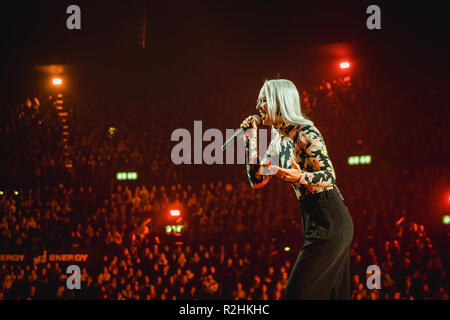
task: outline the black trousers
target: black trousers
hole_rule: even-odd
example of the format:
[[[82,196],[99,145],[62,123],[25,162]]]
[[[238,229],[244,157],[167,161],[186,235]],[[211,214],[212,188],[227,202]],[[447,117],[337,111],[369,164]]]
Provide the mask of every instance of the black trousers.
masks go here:
[[[334,189],[328,190],[315,194],[306,196],[299,200],[302,217],[302,224],[305,240],[297,259],[290,274],[286,290],[286,299],[312,299],[316,300],[337,299],[350,299],[350,248],[353,236],[353,223],[347,207],[344,203],[341,195],[336,186]]]

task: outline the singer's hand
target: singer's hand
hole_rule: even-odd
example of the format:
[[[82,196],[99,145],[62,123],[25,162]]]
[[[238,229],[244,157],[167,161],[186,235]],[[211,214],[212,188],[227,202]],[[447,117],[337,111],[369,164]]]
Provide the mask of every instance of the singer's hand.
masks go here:
[[[249,116],[241,123],[240,127],[245,129],[247,128],[251,125],[253,129],[257,129],[257,125],[254,116]]]
[[[285,181],[294,182],[300,179],[302,175],[301,169],[294,159],[293,161],[292,159],[292,169],[286,169],[276,166],[270,166],[269,169],[270,170],[276,174],[274,175]]]

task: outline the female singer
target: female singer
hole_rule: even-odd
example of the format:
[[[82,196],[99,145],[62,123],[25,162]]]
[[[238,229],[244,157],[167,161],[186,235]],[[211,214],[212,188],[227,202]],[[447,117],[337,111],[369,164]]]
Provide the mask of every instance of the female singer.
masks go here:
[[[285,294],[287,299],[348,299],[350,294],[349,252],[353,235],[353,223],[347,207],[336,185],[336,176],[322,136],[312,121],[302,115],[298,90],[290,80],[276,79],[265,82],[260,91],[256,108],[259,112],[263,124],[272,127],[272,139],[264,157],[259,161],[257,149],[257,122],[253,116],[247,117],[240,126],[247,129],[244,136],[246,149],[246,167],[250,185],[254,188],[264,187],[273,175],[291,184],[297,197],[301,211],[303,233],[305,241],[290,274]]]

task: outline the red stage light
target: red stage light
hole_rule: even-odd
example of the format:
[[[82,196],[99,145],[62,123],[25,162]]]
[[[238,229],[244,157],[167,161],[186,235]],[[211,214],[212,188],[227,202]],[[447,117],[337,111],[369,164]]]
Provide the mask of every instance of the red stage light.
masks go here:
[[[350,67],[350,63],[348,61],[344,61],[340,63],[340,68],[343,69],[348,69]]]
[[[178,210],[170,210],[170,215],[173,216],[180,216],[180,211]]]

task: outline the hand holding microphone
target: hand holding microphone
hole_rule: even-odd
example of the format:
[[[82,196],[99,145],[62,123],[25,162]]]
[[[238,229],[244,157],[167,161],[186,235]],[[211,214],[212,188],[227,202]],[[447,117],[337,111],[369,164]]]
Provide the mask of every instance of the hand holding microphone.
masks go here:
[[[257,125],[258,125],[261,119],[260,118],[258,115],[254,115],[247,117],[242,123],[240,127],[244,129],[248,128],[251,125],[253,129],[257,129]]]
[[[246,129],[251,125],[253,129],[257,129],[257,126],[261,120],[261,118],[257,115],[253,115],[248,117],[241,123],[240,129],[236,130],[234,134],[222,145],[222,150],[225,150],[228,145],[239,135]]]

